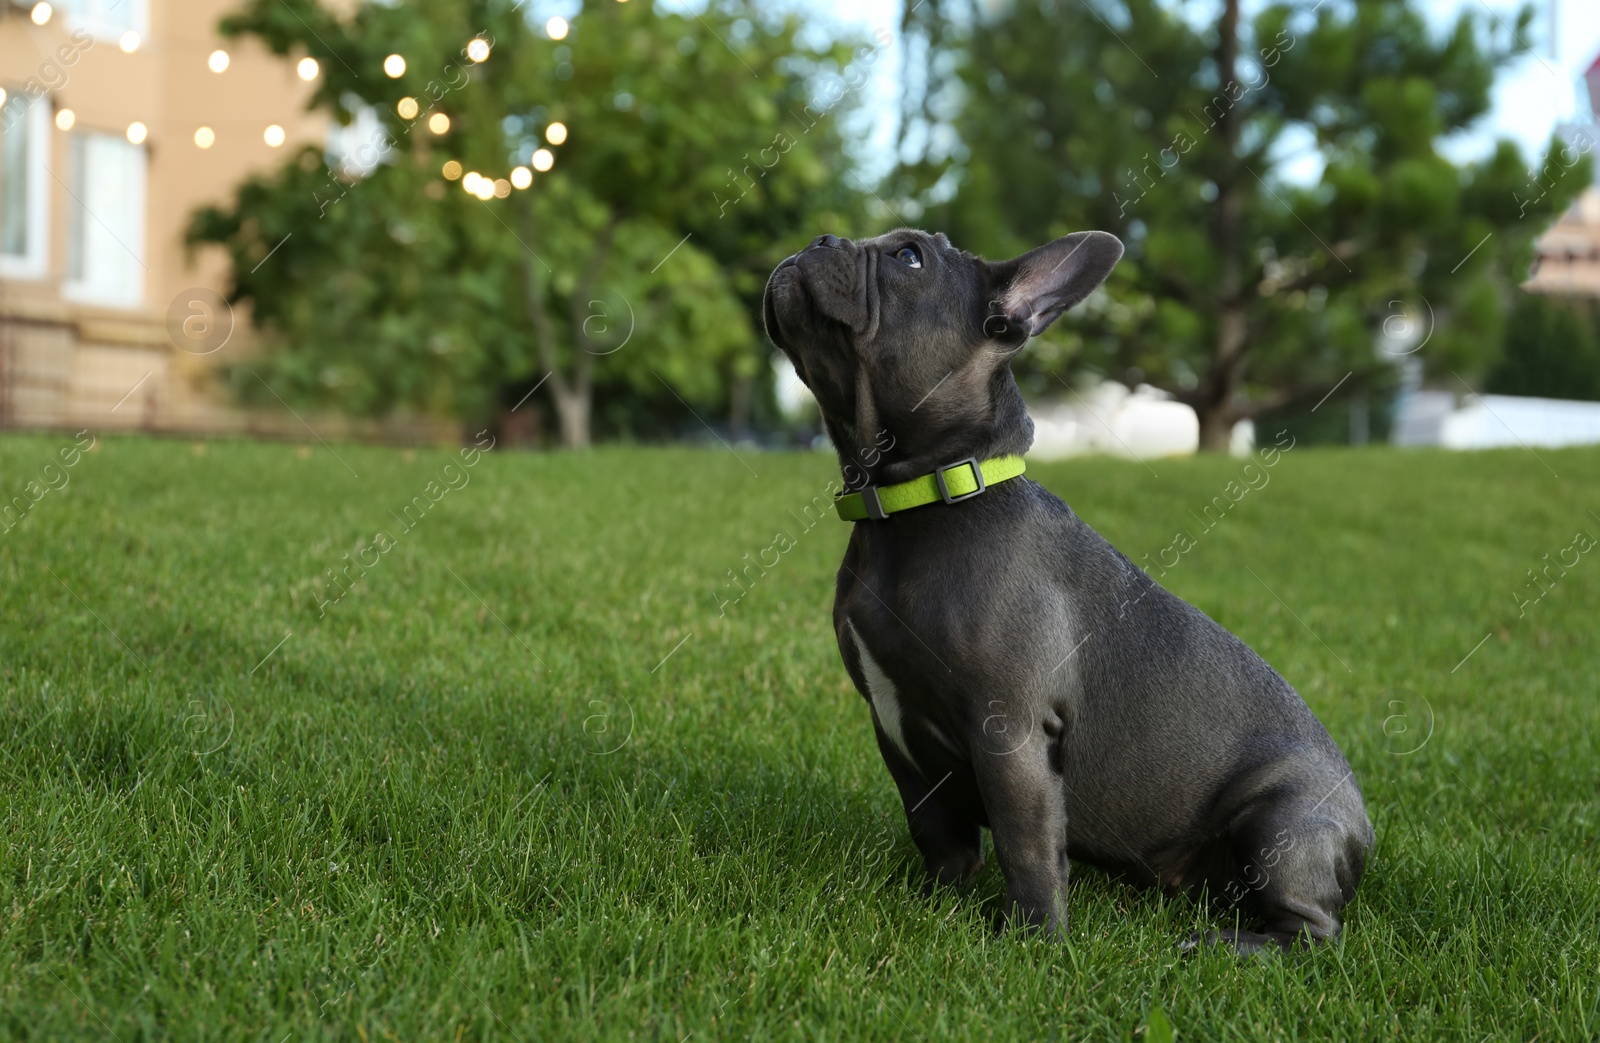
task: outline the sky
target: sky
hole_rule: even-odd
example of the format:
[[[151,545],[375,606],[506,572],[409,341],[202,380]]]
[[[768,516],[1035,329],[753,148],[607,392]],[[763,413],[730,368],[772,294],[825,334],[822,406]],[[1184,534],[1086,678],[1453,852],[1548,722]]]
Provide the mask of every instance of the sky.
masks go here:
[[[1459,163],[1488,154],[1499,137],[1516,141],[1532,165],[1541,158],[1555,124],[1589,114],[1588,102],[1578,92],[1579,77],[1600,52],[1600,0],[1531,0],[1537,14],[1526,41],[1534,52],[1504,72],[1495,87],[1493,111],[1473,129],[1442,144],[1442,152]],[[869,163],[869,168],[887,167],[901,66],[901,55],[891,46],[884,59],[873,63],[870,81],[863,89],[873,136],[868,151],[883,158],[881,163]],[[880,27],[898,27],[902,0],[814,0],[806,5],[839,26],[851,28],[863,36]],[[1517,3],[1512,0],[1421,0],[1421,7],[1442,33],[1464,9],[1497,15],[1509,29]],[[1298,179],[1314,179],[1321,167],[1314,161],[1289,173]],[[1193,4],[1197,17],[1203,17],[1200,4]],[[1257,5],[1245,0],[1246,10]]]
[[[1600,0],[1536,0],[1537,19],[1527,40],[1534,52],[1502,75],[1494,92],[1495,107],[1482,128],[1452,146],[1448,153],[1455,160],[1484,154],[1496,137],[1508,137],[1520,143],[1525,155],[1541,155],[1557,122],[1590,115],[1588,102],[1578,91],[1578,79],[1600,53]],[[1484,11],[1484,0],[1429,0],[1427,6],[1436,23],[1447,26],[1462,9]],[[1507,12],[1516,6],[1500,0],[1490,0],[1489,6],[1510,24]],[[1556,30],[1552,47],[1551,17],[1554,13]]]

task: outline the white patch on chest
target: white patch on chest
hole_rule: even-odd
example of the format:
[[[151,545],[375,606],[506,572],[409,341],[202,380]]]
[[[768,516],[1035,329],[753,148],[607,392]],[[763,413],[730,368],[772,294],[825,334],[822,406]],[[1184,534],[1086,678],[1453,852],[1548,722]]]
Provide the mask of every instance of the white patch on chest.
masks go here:
[[[846,620],[867,682],[870,700],[880,725],[895,746],[914,767],[916,763],[910,752],[904,736],[901,709],[894,684],[868,650],[851,621]]]

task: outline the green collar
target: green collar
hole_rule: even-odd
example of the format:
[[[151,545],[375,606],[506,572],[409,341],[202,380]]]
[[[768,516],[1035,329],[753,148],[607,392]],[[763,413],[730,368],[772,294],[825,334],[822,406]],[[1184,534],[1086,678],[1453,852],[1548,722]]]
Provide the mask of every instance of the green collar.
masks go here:
[[[1023,475],[1026,461],[1019,455],[1009,455],[978,462],[974,457],[939,467],[932,473],[893,485],[868,487],[860,491],[843,495],[836,500],[836,510],[840,519],[846,521],[883,520],[891,514],[936,502],[953,503],[979,495],[990,486]]]

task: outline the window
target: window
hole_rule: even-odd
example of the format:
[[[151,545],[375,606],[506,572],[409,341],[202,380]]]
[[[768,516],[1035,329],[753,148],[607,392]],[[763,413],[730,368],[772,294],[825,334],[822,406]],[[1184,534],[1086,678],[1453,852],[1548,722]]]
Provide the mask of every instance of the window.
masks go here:
[[[71,24],[87,29],[100,39],[118,39],[125,31],[132,30],[144,37],[148,37],[148,0],[65,0],[60,5],[70,17]]]
[[[0,275],[16,277],[40,277],[45,274],[47,229],[48,193],[45,149],[49,140],[49,125],[45,102],[19,93],[9,93],[0,108]]]
[[[132,145],[120,137],[82,132],[70,137],[71,218],[68,229],[68,281],[63,287],[64,296],[87,303],[134,306],[142,300],[144,275],[146,154],[143,146]]]

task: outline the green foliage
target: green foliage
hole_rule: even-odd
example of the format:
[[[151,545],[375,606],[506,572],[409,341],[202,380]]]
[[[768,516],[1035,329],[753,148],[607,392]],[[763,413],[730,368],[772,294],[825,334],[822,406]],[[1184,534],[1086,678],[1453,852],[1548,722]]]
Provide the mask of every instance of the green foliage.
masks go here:
[[[1600,560],[1567,550],[1577,529],[1600,534],[1574,493],[1600,484],[1600,450],[1539,450],[1559,481],[1524,452],[1293,451],[1161,581],[1238,633],[1295,684],[1349,756],[1380,838],[1339,946],[1295,960],[1177,952],[1177,941],[1219,921],[1192,902],[1163,899],[1076,864],[1064,945],[993,933],[1005,889],[994,857],[972,891],[924,900],[901,806],[838,654],[828,607],[849,526],[796,518],[838,470],[824,454],[760,454],[754,478],[724,451],[604,449],[586,455],[489,452],[407,533],[393,516],[460,455],[335,445],[358,479],[322,448],[239,443],[106,438],[0,542],[0,909],[0,1036],[8,1040],[657,1040],[1160,1040],[1159,1011],[1186,1040],[1592,1040],[1600,1030],[1594,971],[1600,960],[1600,707],[1594,697],[1594,621],[1600,614]],[[1166,546],[1238,473],[1239,461],[1203,458],[1143,465],[1100,458],[1029,467],[1136,562]],[[70,438],[0,438],[0,490],[14,495]],[[381,530],[397,540],[320,618],[312,592]],[[719,617],[713,594],[772,545],[779,529],[797,541]]]
[[[309,0],[253,0],[223,23],[226,33],[257,38],[277,54],[313,54],[323,67],[313,104],[340,120],[376,118],[385,137],[370,174],[323,162],[314,149],[243,185],[229,205],[196,214],[190,241],[225,244],[234,263],[234,299],[248,302],[271,347],[268,359],[250,363],[285,397],[320,400],[369,415],[403,407],[474,420],[493,414],[506,385],[552,375],[548,386],[574,438],[587,423],[589,395],[672,400],[673,394],[722,409],[734,383],[766,371],[756,309],[767,271],[819,226],[849,224],[858,199],[845,185],[841,113],[856,102],[847,90],[806,129],[793,115],[840,77],[849,49],[806,47],[796,21],[761,17],[736,0],[693,16],[643,0],[587,2],[559,43],[528,23],[528,8],[509,2],[363,4],[344,20]],[[555,167],[509,198],[478,199],[441,175],[446,161],[501,180],[548,143]],[[234,374],[240,391],[268,397],[250,368]],[[489,60],[477,65],[464,52],[474,37],[493,44]],[[406,74],[391,80],[381,69],[390,52],[407,58]],[[435,136],[425,126],[436,112],[449,116],[449,132]],[[543,139],[554,120],[570,132],[561,145]],[[420,103],[413,119],[396,111],[407,96]]]
[[[1488,391],[1502,394],[1600,401],[1600,305],[1590,299],[1565,299],[1524,293],[1517,299],[1506,326],[1503,357],[1491,372],[1485,385]]]
[[[1058,332],[1055,350],[1038,353],[1032,387],[1078,366],[1166,388],[1196,407],[1211,446],[1236,418],[1315,401],[1352,371],[1346,389],[1382,387],[1393,375],[1373,345],[1385,323],[1426,325],[1429,372],[1482,371],[1495,353],[1505,302],[1531,262],[1531,239],[1589,180],[1587,159],[1553,149],[1545,171],[1532,173],[1513,145],[1504,142],[1485,160],[1457,167],[1438,154],[1440,140],[1471,125],[1488,110],[1494,73],[1523,51],[1530,11],[1506,19],[1467,9],[1442,37],[1433,33],[1415,2],[1333,0],[1315,5],[1270,3],[1251,18],[1195,25],[1191,12],[1156,0],[982,5],[946,0],[925,5],[909,18],[909,31],[929,40],[930,89],[911,98],[906,137],[921,158],[900,170],[899,190],[919,197],[956,241],[983,253],[1008,255],[1073,229],[1102,228],[1123,236],[1129,252],[1100,301]],[[1287,175],[1299,159],[1322,164],[1310,185]]]

